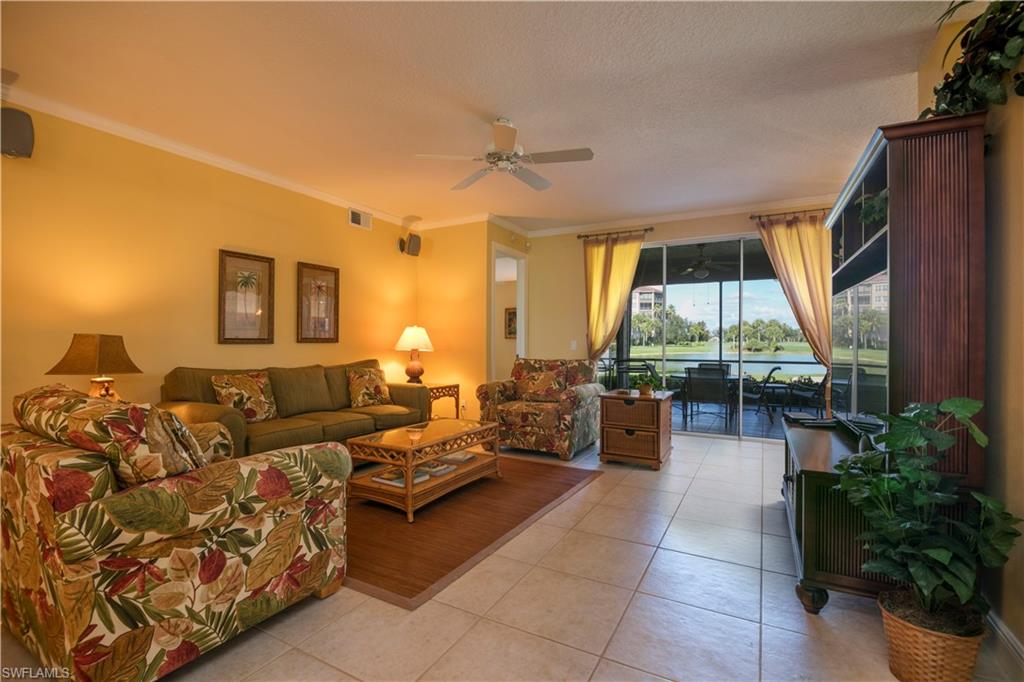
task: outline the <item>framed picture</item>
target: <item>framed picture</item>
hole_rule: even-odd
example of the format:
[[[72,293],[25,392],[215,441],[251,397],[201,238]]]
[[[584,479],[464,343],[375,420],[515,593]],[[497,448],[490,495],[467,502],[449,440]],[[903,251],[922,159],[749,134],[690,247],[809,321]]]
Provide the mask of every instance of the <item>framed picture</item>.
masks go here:
[[[507,339],[515,339],[517,335],[517,309],[514,307],[510,308],[506,308],[505,311],[504,337]]]
[[[224,250],[219,250],[218,342],[224,344],[274,343],[274,259],[266,257]]]
[[[297,341],[301,343],[337,343],[339,338],[338,322],[339,312],[339,268],[299,262],[297,273]]]

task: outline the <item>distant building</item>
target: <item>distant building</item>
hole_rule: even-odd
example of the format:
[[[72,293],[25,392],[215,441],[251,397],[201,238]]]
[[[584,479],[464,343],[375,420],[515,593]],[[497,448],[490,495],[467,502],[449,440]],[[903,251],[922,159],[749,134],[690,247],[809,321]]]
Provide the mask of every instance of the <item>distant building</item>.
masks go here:
[[[631,298],[631,309],[633,314],[653,315],[656,305],[660,310],[664,303],[664,293],[661,287],[655,286],[643,286],[633,290]]]

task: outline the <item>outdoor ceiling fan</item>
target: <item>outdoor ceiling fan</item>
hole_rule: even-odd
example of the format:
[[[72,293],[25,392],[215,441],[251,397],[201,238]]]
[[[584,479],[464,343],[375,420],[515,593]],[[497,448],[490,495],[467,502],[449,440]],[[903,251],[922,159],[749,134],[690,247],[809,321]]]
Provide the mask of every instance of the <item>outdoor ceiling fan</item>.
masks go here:
[[[526,153],[521,145],[517,144],[517,128],[508,118],[498,118],[492,123],[493,141],[487,145],[483,156],[479,157],[451,155],[417,154],[418,158],[425,158],[462,161],[483,161],[487,163],[485,167],[478,170],[455,185],[450,189],[455,190],[466,189],[488,174],[496,171],[507,173],[538,191],[543,191],[551,186],[551,182],[530,169],[525,165],[585,161],[593,160],[594,154],[590,148],[579,148],[544,152]]]
[[[682,275],[693,274],[694,278],[700,280],[706,279],[709,276],[712,269],[719,270],[727,270],[731,269],[730,265],[712,262],[711,258],[705,255],[704,250],[704,245],[698,245],[698,257],[692,264],[680,273]]]

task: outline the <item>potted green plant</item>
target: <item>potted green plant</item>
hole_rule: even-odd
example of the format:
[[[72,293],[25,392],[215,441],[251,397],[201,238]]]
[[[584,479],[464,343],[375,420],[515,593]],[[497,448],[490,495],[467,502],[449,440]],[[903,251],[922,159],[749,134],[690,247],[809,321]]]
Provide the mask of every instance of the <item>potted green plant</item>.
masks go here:
[[[632,385],[639,391],[640,395],[647,396],[652,394],[655,381],[650,371],[646,369],[642,373],[632,376]]]
[[[966,431],[980,446],[987,446],[987,437],[972,420],[982,407],[981,401],[954,397],[937,404],[912,404],[898,416],[877,414],[888,426],[887,432],[875,438],[876,448],[847,458],[838,463],[839,487],[868,520],[869,530],[861,536],[874,557],[863,564],[864,571],[890,577],[905,587],[880,594],[878,600],[889,645],[890,670],[899,680],[970,680],[985,629],[984,616],[989,606],[980,592],[978,573],[982,567],[995,568],[1003,565],[1020,532],[1014,527],[1022,520],[1007,512],[1001,503],[980,493],[970,492],[965,516],[957,512],[962,496],[957,478],[939,473],[934,467],[957,441],[956,432]]]

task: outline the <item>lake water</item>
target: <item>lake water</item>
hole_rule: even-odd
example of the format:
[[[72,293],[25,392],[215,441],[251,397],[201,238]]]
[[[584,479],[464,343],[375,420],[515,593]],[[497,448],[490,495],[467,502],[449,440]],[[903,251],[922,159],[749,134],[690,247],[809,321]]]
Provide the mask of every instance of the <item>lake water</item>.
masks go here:
[[[774,367],[782,367],[776,374],[792,376],[809,376],[819,378],[824,376],[826,370],[809,353],[780,352],[774,353],[752,353],[748,352],[743,354],[743,370],[745,374],[761,377],[766,374]],[[696,366],[698,362],[719,361],[717,350],[680,353],[668,353],[666,374],[684,374],[686,366]],[[737,376],[739,371],[739,362],[735,355],[723,354],[723,361],[731,364],[729,376]],[[659,358],[649,358],[654,361]],[[686,358],[681,360],[674,358]]]

